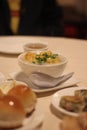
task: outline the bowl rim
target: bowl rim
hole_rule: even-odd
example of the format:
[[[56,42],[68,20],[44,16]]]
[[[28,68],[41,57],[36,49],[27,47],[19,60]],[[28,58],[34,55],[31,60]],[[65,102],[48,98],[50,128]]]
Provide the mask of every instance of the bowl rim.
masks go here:
[[[68,59],[64,56],[61,54],[57,52],[57,54],[63,58],[64,58],[64,61],[60,62],[61,63],[49,64],[41,64],[43,65],[29,63],[29,62],[22,60],[23,55],[24,55],[29,52],[25,52],[21,53],[18,57],[18,61],[21,63],[23,63],[23,64],[32,66],[37,67],[51,67],[60,66],[67,63],[68,61]],[[53,51],[52,50],[52,52],[53,52]]]
[[[48,44],[43,42],[35,42],[37,43],[33,42],[28,43],[24,44],[24,45],[23,47],[25,51],[29,51],[40,50],[44,50],[48,49]],[[34,45],[38,46],[39,45],[43,47],[41,48],[35,48],[37,49],[28,47],[32,45]]]

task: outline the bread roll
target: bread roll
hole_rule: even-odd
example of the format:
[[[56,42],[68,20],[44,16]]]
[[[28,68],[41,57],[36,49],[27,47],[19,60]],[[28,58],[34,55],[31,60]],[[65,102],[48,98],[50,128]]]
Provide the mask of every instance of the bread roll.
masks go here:
[[[60,125],[60,129],[63,130],[82,130],[80,127],[80,126],[76,117],[72,117],[66,116],[63,120],[63,121]]]
[[[5,96],[0,97],[0,128],[9,128],[20,127],[18,126],[22,125],[23,121],[25,118],[26,114],[22,105],[19,101],[19,100],[12,96],[8,95],[3,95]]]
[[[2,97],[4,95],[2,91],[0,89],[0,97]]]
[[[0,85],[0,90],[5,94],[9,93],[7,92],[11,90],[9,89],[11,89],[15,86],[21,84],[25,84],[23,85],[27,84],[21,81],[12,80],[8,80],[4,82]]]
[[[36,95],[32,90],[30,87],[26,86],[21,84],[22,85],[17,85],[11,89],[8,93],[8,94],[13,96],[18,99],[19,99],[19,100],[22,104],[26,112],[26,113],[30,113],[35,107],[37,99],[36,101]]]
[[[87,112],[83,112],[79,114],[78,119],[79,122],[81,127],[82,127],[82,130],[87,130]]]

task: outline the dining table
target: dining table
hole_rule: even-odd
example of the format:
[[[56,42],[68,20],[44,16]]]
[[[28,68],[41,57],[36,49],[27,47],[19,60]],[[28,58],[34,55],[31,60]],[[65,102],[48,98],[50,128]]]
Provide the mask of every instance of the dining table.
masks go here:
[[[0,71],[7,79],[9,76],[9,74],[13,74],[12,73],[21,71],[20,67],[18,63],[18,56],[24,51],[23,49],[23,45],[26,43],[36,43],[38,42],[45,43],[48,45],[48,49],[58,53],[62,54],[66,57],[67,57],[68,62],[64,71],[64,73],[74,72],[75,79],[79,81],[77,82],[76,83],[76,84],[63,88],[52,90],[45,92],[41,92],[36,93],[37,97],[37,100],[36,109],[40,110],[43,115],[43,119],[41,123],[42,124],[39,124],[35,130],[60,130],[60,125],[63,120],[63,116],[62,112],[61,112],[55,108],[52,104],[53,95],[57,92],[63,91],[69,88],[80,87],[87,87],[87,40],[78,39],[61,37],[55,37],[37,36],[0,36]],[[12,43],[14,47],[13,51],[10,47]],[[20,45],[22,45],[21,49],[18,53],[18,49],[20,48]],[[32,125],[30,124],[29,124],[27,125]],[[17,49],[17,54],[16,52]],[[10,46],[9,44],[10,42]],[[24,44],[21,44],[22,43]]]

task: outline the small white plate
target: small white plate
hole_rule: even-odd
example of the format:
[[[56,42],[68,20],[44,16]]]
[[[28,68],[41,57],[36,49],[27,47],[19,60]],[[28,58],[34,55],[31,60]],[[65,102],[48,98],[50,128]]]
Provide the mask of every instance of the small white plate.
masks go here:
[[[52,104],[55,109],[56,107],[56,110],[60,111],[62,114],[72,116],[78,116],[78,113],[70,112],[60,107],[60,105],[59,105],[61,97],[64,96],[69,95],[70,96],[74,96],[74,93],[76,90],[85,89],[87,90],[87,87],[74,87],[70,88],[67,88],[59,91],[55,93],[52,97],[52,99],[51,104]]]
[[[14,129],[15,130],[36,130],[37,128],[37,126],[38,128],[40,124],[42,124],[44,117],[44,115],[41,111],[37,109],[38,110],[36,110],[28,117],[24,120],[23,125],[22,127]]]
[[[0,40],[0,51],[1,53],[12,54],[19,54],[23,52],[23,46],[26,42],[24,38],[20,37],[13,36],[9,36],[7,37],[1,37]]]
[[[42,88],[44,89],[40,88],[42,89],[37,88],[33,88],[31,87],[27,76],[26,77],[26,73],[25,75],[22,71],[18,72],[14,72],[9,74],[11,78],[15,79],[16,80],[22,81],[28,84],[33,90],[33,91],[38,93],[51,91],[56,90],[60,90],[60,89],[69,87],[75,85],[80,81],[73,76],[74,77],[72,77],[68,80],[60,85],[57,86],[52,88]]]
[[[37,42],[42,43],[44,42],[42,41],[40,41],[39,38],[37,39],[34,38],[36,37],[32,38],[34,37],[24,36],[3,36],[1,37],[0,38],[0,52],[6,54],[19,54],[23,52],[24,52],[24,50],[23,46],[27,43],[39,43]]]
[[[0,51],[1,53],[12,54],[19,54],[23,52],[23,47],[24,45],[28,40],[30,38],[18,36],[4,36],[0,38]]]

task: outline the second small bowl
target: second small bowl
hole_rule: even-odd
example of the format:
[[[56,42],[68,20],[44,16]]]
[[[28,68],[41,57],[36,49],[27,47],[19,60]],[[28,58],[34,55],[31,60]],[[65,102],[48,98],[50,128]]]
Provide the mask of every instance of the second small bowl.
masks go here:
[[[40,51],[47,50],[48,49],[48,45],[44,43],[28,43],[23,46],[25,52],[28,51]]]

